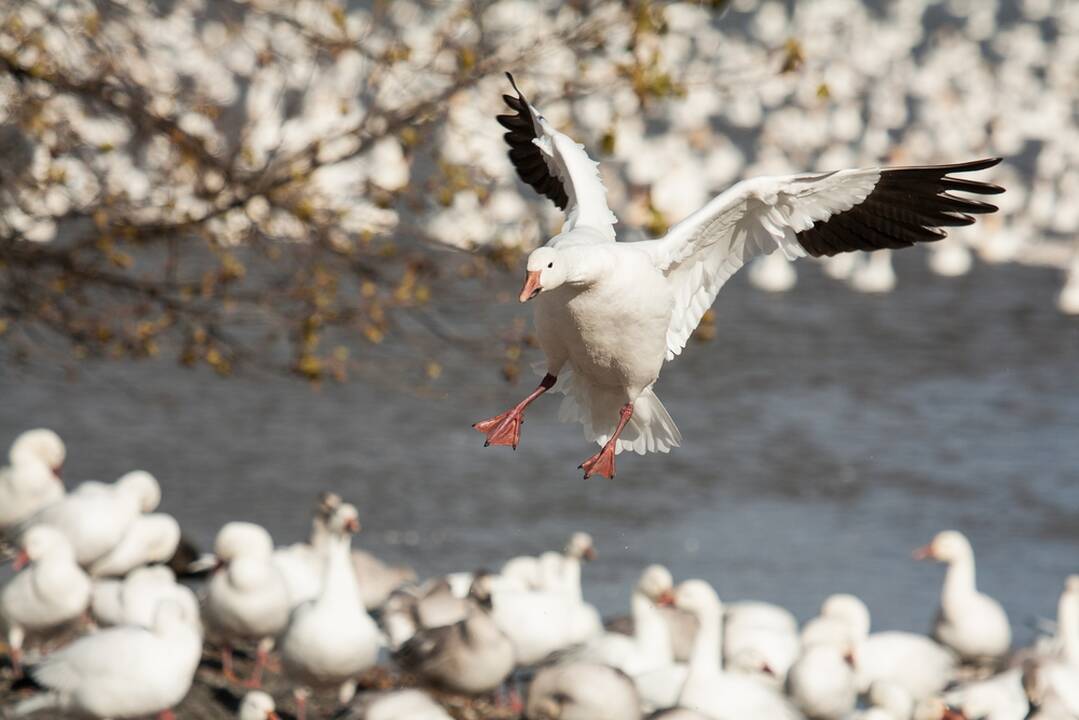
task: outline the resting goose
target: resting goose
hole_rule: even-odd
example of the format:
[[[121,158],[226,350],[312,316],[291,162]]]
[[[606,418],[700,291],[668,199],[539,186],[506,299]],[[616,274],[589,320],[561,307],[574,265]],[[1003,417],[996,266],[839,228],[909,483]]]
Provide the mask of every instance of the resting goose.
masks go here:
[[[339,700],[343,705],[350,701],[356,690],[355,677],[375,664],[381,643],[378,629],[364,607],[350,557],[351,537],[361,529],[356,508],[349,504],[341,504],[327,522],[328,533],[320,593],[316,597],[293,610],[280,643],[281,657],[286,674],[301,687],[297,694],[299,720],[305,717],[305,690],[315,687],[339,686]]]
[[[118,544],[105,555],[92,563],[88,570],[91,576],[98,577],[123,576],[142,565],[167,562],[173,557],[180,543],[181,531],[178,522],[170,515],[162,513],[152,513],[136,517]]]
[[[632,682],[623,672],[603,664],[583,662],[576,662],[545,667],[538,671],[529,688],[526,712],[527,720],[640,720],[641,716],[639,698]]]
[[[818,643],[803,648],[799,657],[790,668],[786,678],[787,694],[806,716],[815,720],[840,720],[847,717],[854,709],[859,694],[851,656],[839,647],[828,643]]]
[[[288,599],[285,582],[272,560],[273,542],[268,532],[260,526],[245,522],[230,522],[219,531],[215,540],[215,553],[217,565],[207,591],[204,613],[208,631],[223,641],[222,652],[222,668],[227,680],[237,681],[233,668],[231,646],[238,640],[258,641],[258,652],[255,667],[248,684],[255,687],[261,684],[261,675],[275,638],[285,629],[289,615]]]
[[[490,692],[498,688],[513,671],[515,660],[513,644],[490,615],[492,575],[480,574],[474,579],[470,595],[472,601],[466,618],[453,625],[419,631],[394,654],[395,660],[405,669],[416,673],[429,682],[461,693],[476,694]]]
[[[845,653],[850,653],[854,664],[859,689],[864,692],[874,683],[880,681],[901,687],[914,699],[921,699],[939,692],[954,679],[958,665],[957,657],[949,650],[925,636],[909,632],[891,631],[870,633],[870,616],[868,608],[859,598],[848,594],[837,594],[825,599],[819,616],[808,623],[802,633],[802,641],[806,646],[821,643],[832,644]]]
[[[358,716],[349,716],[359,720],[453,720],[451,716],[427,694],[418,689],[406,689],[377,694],[365,702]]]
[[[0,591],[0,620],[6,628],[6,636],[16,674],[20,674],[21,649],[27,634],[45,633],[78,619],[88,607],[91,589],[90,579],[76,563],[73,549],[65,536],[50,526],[36,526],[24,532],[14,566],[18,572]]]
[[[71,493],[40,511],[28,520],[28,525],[51,525],[65,534],[73,547],[79,564],[88,567],[108,554],[116,548],[139,517],[156,509],[161,499],[161,490],[157,481],[150,473],[143,471],[131,471],[111,485],[93,481],[83,482]]]
[[[968,539],[958,531],[948,530],[937,534],[929,544],[915,551],[915,559],[932,559],[947,563],[948,567],[941,595],[941,602],[933,634],[936,639],[959,654],[966,661],[980,663],[997,663],[1009,652],[1011,645],[1011,629],[1007,615],[999,602],[978,590],[976,585],[974,553]]]
[[[165,712],[180,702],[191,687],[201,656],[202,642],[182,607],[172,602],[163,602],[156,612],[152,629],[130,626],[111,628],[85,636],[47,657],[30,671],[34,680],[48,691],[20,703],[15,708],[16,717],[48,709],[52,718],[61,713],[98,718],[137,718]]]
[[[60,500],[65,493],[60,474],[66,455],[66,450],[62,441],[56,433],[47,429],[35,429],[21,433],[13,443],[9,451],[9,465],[0,469],[0,534],[16,527],[45,507]]]
[[[175,602],[185,609],[187,616],[192,619],[193,626],[201,635],[202,629],[199,614],[199,604],[193,590],[176,582],[174,573],[166,566],[150,566],[135,570],[122,580],[114,579],[94,580],[90,607],[93,618],[100,624],[106,626],[125,625],[152,626],[157,607],[166,599]]]
[[[975,214],[994,212],[996,206],[955,196],[948,191],[989,194],[1003,191],[996,186],[955,176],[996,166],[1000,159],[928,167],[874,168],[752,179],[740,182],[676,225],[661,239],[638,242],[615,242],[614,218],[595,164],[577,143],[554,128],[524,97],[510,78],[517,96],[503,96],[513,114],[499,116],[519,177],[567,213],[561,232],[529,255],[521,302],[535,299],[536,336],[546,357],[546,373],[536,390],[507,412],[473,425],[486,436],[486,444],[518,446],[523,412],[538,397],[552,388],[565,394],[559,417],[583,425],[586,439],[600,444],[601,450],[581,464],[585,475],[615,475],[615,455],[627,448],[638,453],[668,452],[682,443],[679,430],[652,388],[665,362],[678,355],[725,282],[751,258],[780,250],[786,258],[829,256],[848,251],[900,248],[945,237],[941,227],[972,224]]]

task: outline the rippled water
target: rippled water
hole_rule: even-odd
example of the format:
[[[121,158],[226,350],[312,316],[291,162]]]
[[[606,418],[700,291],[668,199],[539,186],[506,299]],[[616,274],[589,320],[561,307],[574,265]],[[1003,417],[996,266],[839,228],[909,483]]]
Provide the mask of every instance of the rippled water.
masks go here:
[[[85,366],[77,382],[60,381],[51,373],[0,368],[0,443],[30,425],[54,426],[69,443],[69,479],[112,478],[136,466],[151,470],[164,482],[164,510],[175,514],[192,537],[205,546],[223,522],[242,518],[265,524],[281,543],[304,535],[316,490],[333,487],[360,506],[365,530],[359,541],[383,557],[412,564],[423,574],[496,565],[511,555],[560,546],[570,530],[586,529],[595,535],[601,558],[585,570],[586,595],[606,612],[623,611],[636,574],[648,562],[666,562],[678,578],[697,576],[714,581],[723,597],[776,600],[806,618],[831,591],[853,591],[867,599],[877,626],[925,630],[932,618],[943,570],[910,560],[910,550],[947,526],[962,529],[974,542],[982,588],[1004,601],[1021,640],[1029,639],[1034,616],[1052,617],[1065,574],[1079,570],[1079,321],[1058,315],[1051,302],[1059,284],[1052,270],[986,265],[955,281],[929,275],[921,250],[897,254],[900,288],[884,297],[855,294],[803,263],[797,289],[785,295],[767,295],[737,276],[719,297],[717,342],[697,345],[666,369],[656,388],[685,435],[685,446],[669,456],[620,456],[618,479],[582,481],[574,466],[592,452],[576,427],[558,424],[555,400],[540,400],[530,412],[521,449],[485,448],[470,423],[505,409],[531,387],[531,377],[514,387],[500,381],[496,363],[448,350],[440,357],[447,369],[432,395],[390,390],[383,383],[357,383],[314,390],[299,382],[265,377],[223,380],[163,363]],[[470,322],[500,327],[524,309],[510,303],[469,308]]]

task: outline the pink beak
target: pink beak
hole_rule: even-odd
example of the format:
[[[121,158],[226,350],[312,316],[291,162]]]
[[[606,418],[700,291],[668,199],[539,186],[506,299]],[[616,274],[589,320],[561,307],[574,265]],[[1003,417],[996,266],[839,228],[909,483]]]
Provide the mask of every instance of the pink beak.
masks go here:
[[[673,592],[669,590],[664,590],[656,600],[656,604],[661,607],[671,607],[675,606],[675,596]]]
[[[519,297],[521,303],[529,301],[541,292],[540,281],[540,277],[541,271],[528,271],[525,282]]]
[[[347,531],[354,534],[360,532],[360,524],[357,518],[351,518],[346,521],[345,528]]]
[[[933,558],[934,554],[932,544],[928,544],[913,551],[912,556],[914,560],[923,560]]]
[[[30,563],[30,558],[26,550],[20,550],[14,560],[12,566],[13,570],[17,572],[21,570]]]

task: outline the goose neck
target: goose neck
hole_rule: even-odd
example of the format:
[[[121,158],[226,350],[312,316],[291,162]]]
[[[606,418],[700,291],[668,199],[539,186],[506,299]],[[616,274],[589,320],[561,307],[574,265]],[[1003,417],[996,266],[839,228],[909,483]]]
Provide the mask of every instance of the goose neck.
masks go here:
[[[638,648],[652,660],[659,664],[665,665],[673,662],[672,642],[666,623],[659,610],[652,601],[639,591],[634,591],[631,600],[631,610],[634,622],[634,628],[635,638]]]

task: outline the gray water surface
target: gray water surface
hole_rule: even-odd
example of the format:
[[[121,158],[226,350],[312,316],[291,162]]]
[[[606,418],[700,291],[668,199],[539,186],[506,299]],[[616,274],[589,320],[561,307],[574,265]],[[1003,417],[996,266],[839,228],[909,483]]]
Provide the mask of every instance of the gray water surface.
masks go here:
[[[883,296],[857,295],[804,262],[794,291],[770,296],[737,275],[719,297],[717,341],[693,346],[665,370],[656,389],[684,433],[684,446],[668,456],[618,456],[618,479],[582,481],[575,465],[593,452],[577,427],[557,423],[557,401],[543,398],[530,409],[520,449],[486,448],[470,423],[504,410],[534,386],[530,376],[511,386],[500,379],[496,362],[448,349],[438,357],[447,370],[429,393],[411,393],[375,381],[311,388],[300,381],[260,376],[225,379],[162,362],[82,365],[76,381],[60,380],[55,372],[0,367],[0,444],[31,425],[53,426],[69,443],[68,479],[110,479],[139,466],[162,479],[165,511],[175,514],[192,539],[208,547],[218,526],[244,518],[266,525],[281,544],[304,536],[315,492],[332,487],[360,506],[364,530],[358,542],[388,560],[409,563],[423,575],[499,564],[511,555],[559,547],[571,530],[586,529],[596,537],[600,558],[585,570],[585,593],[605,614],[626,610],[630,585],[646,563],[664,561],[678,578],[704,577],[727,599],[755,598],[779,602],[804,619],[833,591],[854,591],[870,603],[876,628],[927,629],[934,612],[943,569],[910,560],[910,551],[946,527],[967,532],[977,552],[979,585],[1006,604],[1020,641],[1030,640],[1033,617],[1052,617],[1065,575],[1079,570],[1079,324],[1054,310],[1055,270],[981,265],[963,279],[941,279],[926,272],[923,251],[897,253],[898,290]],[[468,322],[497,329],[526,310],[513,303],[471,306]]]

